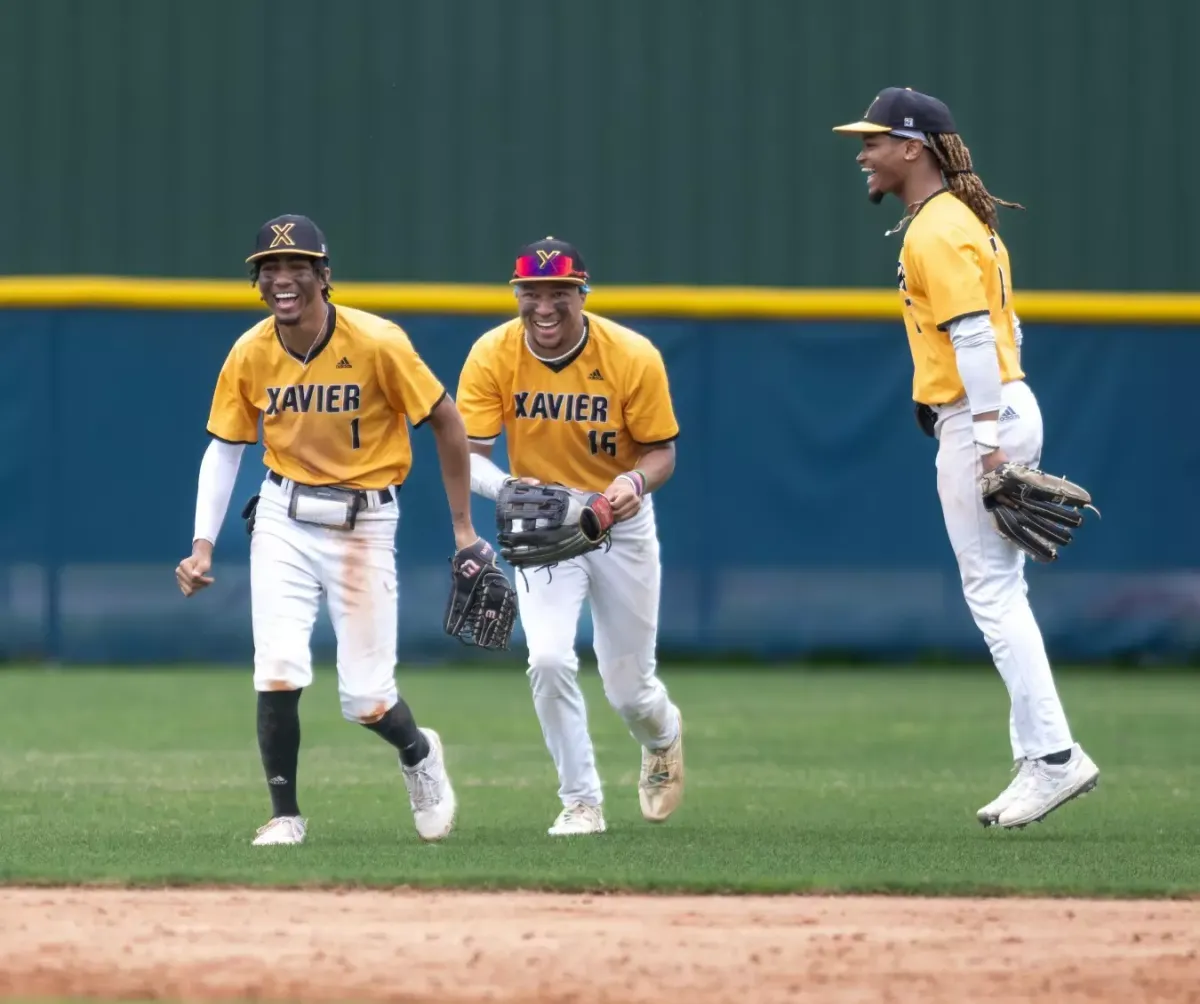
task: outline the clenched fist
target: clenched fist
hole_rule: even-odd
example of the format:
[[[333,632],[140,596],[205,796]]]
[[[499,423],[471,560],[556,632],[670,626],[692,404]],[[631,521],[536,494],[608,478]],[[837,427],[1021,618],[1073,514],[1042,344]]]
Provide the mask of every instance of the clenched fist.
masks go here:
[[[603,493],[611,503],[615,522],[624,522],[638,513],[642,505],[642,498],[629,477],[625,476],[618,476]]]
[[[180,562],[175,571],[177,582],[184,596],[190,596],[211,584],[215,580],[208,574],[212,564],[212,544],[206,540],[194,541],[192,554]]]

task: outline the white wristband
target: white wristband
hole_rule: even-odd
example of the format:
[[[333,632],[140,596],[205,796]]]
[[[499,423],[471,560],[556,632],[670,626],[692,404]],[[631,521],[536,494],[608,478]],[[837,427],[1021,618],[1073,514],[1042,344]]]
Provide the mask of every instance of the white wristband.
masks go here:
[[[980,455],[988,454],[999,448],[998,429],[998,422],[994,420],[974,420],[973,425],[974,441]]]
[[[643,487],[633,475],[628,473],[622,473],[617,475],[617,479],[624,479],[630,484],[636,494],[641,498]]]

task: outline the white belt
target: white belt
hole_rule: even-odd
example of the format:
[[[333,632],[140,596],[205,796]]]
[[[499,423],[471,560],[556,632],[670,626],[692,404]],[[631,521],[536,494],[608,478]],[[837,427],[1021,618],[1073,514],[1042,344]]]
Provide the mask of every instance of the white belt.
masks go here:
[[[360,510],[374,511],[396,503],[396,496],[397,488],[393,486],[385,489],[360,490],[352,489],[358,493],[360,500]],[[293,487],[297,482],[282,476],[273,471],[269,471],[264,480],[264,490],[268,485],[281,493],[284,498],[290,498]]]

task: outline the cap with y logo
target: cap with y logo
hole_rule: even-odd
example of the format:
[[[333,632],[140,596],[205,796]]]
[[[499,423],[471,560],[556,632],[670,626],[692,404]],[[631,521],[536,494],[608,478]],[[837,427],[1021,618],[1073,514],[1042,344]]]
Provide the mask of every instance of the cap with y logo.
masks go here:
[[[321,258],[329,257],[324,235],[318,226],[309,218],[301,215],[282,215],[267,222],[258,230],[254,252],[245,261],[250,262],[272,255],[290,254]]]
[[[955,122],[947,105],[935,97],[907,88],[891,87],[880,91],[860,121],[834,127],[833,132],[855,134],[886,133],[905,130],[918,133],[957,133]]]
[[[571,243],[548,237],[523,247],[516,258],[510,285],[541,281],[563,282],[583,286],[587,285],[589,277],[580,253]]]

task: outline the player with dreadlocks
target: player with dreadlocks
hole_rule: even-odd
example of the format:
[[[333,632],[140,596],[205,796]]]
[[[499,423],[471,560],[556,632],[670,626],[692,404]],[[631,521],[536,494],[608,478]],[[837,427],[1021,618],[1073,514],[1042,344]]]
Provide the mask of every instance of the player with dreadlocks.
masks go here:
[[[986,188],[981,179],[974,171],[970,152],[957,133],[929,133],[927,146],[936,158],[945,189],[962,201],[973,212],[983,225],[993,231],[998,229],[997,205],[1024,210],[1024,206],[995,197]],[[900,231],[912,218],[915,209],[910,211],[888,235]],[[871,202],[880,203],[885,193],[877,188],[871,191]],[[906,137],[897,135],[901,139]]]
[[[889,193],[902,200],[907,214],[887,235],[906,230],[899,258],[898,286],[914,367],[913,397],[919,426],[938,442],[937,485],[947,531],[958,564],[965,600],[1010,694],[1009,730],[1016,772],[1008,788],[976,814],[983,826],[1022,827],[1096,787],[1100,770],[1072,737],[1038,626],[1028,602],[1024,570],[1025,550],[997,531],[981,490],[981,475],[1011,463],[1038,468],[1043,444],[1042,415],[1020,365],[1020,327],[1012,301],[1012,274],[1007,250],[997,232],[997,206],[1024,208],[993,197],[980,179],[947,106],[936,98],[905,88],[887,88],[879,93],[861,120],[834,128],[835,132],[861,135],[863,147],[856,159],[866,174],[869,200],[878,205]]]

